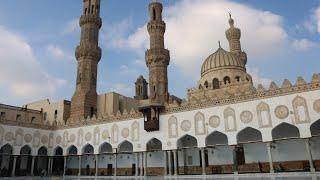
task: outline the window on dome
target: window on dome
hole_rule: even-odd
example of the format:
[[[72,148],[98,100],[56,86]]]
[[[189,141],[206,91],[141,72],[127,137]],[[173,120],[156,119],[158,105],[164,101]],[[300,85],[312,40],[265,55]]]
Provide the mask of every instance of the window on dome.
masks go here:
[[[240,76],[236,76],[235,79],[238,81],[236,82],[240,82]]]
[[[204,84],[205,88],[208,88],[208,82],[206,80]]]
[[[230,79],[231,78],[227,76],[225,77],[224,78],[224,84],[230,84],[231,83]]]
[[[213,89],[219,89],[220,88],[219,85],[219,80],[216,78],[214,78],[212,83],[213,85]]]

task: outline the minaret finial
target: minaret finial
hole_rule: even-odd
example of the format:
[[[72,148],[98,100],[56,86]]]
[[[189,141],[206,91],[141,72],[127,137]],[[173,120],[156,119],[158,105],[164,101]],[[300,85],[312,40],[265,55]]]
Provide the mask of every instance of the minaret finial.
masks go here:
[[[231,15],[231,11],[229,11],[229,23],[230,27],[234,27],[234,20],[233,20]]]
[[[218,42],[219,48],[221,48],[220,39]]]

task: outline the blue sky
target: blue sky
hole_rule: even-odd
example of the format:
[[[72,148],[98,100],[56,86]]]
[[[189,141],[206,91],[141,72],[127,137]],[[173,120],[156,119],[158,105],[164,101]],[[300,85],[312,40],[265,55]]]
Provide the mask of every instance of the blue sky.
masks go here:
[[[205,58],[217,49],[219,39],[223,48],[229,49],[224,33],[228,26],[228,12],[231,11],[236,25],[242,32],[241,40],[243,49],[248,53],[248,70],[255,80],[255,84],[261,83],[268,87],[271,80],[275,81],[280,87],[283,79],[288,79],[294,84],[297,77],[302,76],[309,82],[313,73],[319,72],[320,62],[319,40],[320,26],[320,0],[298,0],[283,1],[273,0],[263,1],[251,0],[162,0],[164,7],[164,17],[167,24],[167,30],[165,38],[166,47],[171,51],[171,63],[169,67],[169,92],[185,99],[187,88],[195,87],[199,78],[201,65]],[[75,87],[76,61],[74,57],[74,48],[78,45],[80,29],[77,23],[82,11],[82,0],[1,0],[0,12],[0,103],[19,105],[45,98],[49,98],[54,101],[71,98]],[[147,69],[144,63],[144,52],[148,45],[148,35],[145,28],[148,18],[147,6],[150,1],[144,0],[137,1],[127,0],[102,0],[101,11],[103,26],[100,32],[100,45],[103,50],[103,56],[99,64],[98,81],[98,94],[115,91],[128,96],[134,96],[134,82],[141,73],[147,78]]]

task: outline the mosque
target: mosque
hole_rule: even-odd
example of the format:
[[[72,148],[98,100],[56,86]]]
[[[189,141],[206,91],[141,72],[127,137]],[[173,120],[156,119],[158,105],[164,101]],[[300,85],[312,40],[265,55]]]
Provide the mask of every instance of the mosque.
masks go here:
[[[229,42],[229,52],[220,47],[203,61],[200,79],[193,88],[187,89],[187,100],[181,99],[168,93],[168,76],[167,69],[170,63],[170,52],[164,45],[166,25],[162,18],[163,5],[158,2],[150,2],[149,7],[149,20],[147,28],[150,38],[150,48],[145,51],[145,60],[149,73],[148,81],[141,75],[135,83],[135,97],[129,97],[113,92],[97,95],[97,67],[102,55],[98,42],[102,21],[100,17],[100,0],[83,0],[83,13],[80,18],[81,36],[79,45],[75,51],[77,63],[76,88],[71,100],[62,100],[58,102],[51,102],[47,99],[16,107],[0,103],[0,175],[5,177],[16,176],[38,176],[44,173],[54,176],[169,176],[261,173],[305,172],[314,173],[320,169],[320,74],[314,74],[309,82],[300,77],[294,83],[284,79],[282,86],[272,82],[269,87],[253,86],[252,77],[246,71],[247,55],[241,48],[240,38],[241,32],[230,15],[228,28],[224,34]]]

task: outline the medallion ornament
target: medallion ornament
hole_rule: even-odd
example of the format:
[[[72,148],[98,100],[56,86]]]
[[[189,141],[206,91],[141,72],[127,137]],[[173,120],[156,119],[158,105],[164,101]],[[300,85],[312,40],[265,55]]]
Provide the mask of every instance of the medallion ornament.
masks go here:
[[[123,138],[127,138],[129,135],[129,129],[128,128],[124,128],[123,130],[122,128],[121,134]]]
[[[89,131],[87,134],[86,132],[85,139],[87,141],[91,141],[92,135]]]
[[[275,113],[276,117],[280,119],[284,119],[288,117],[289,113],[289,109],[285,106],[283,105],[279,105],[281,106],[277,106],[275,109]]]
[[[209,119],[209,125],[213,128],[217,128],[220,124],[220,118],[217,116],[211,116]]]
[[[24,139],[24,140],[26,143],[30,143],[32,140],[32,135],[30,134],[25,134]]]
[[[317,111],[315,112],[320,113],[320,99],[319,99],[315,101],[313,105],[314,112],[315,111]]]
[[[191,122],[188,120],[183,120],[181,124],[181,129],[186,132],[187,130],[188,132],[191,128]]]
[[[240,115],[240,120],[244,123],[246,124],[252,122],[253,116],[253,114],[249,111],[243,111]]]
[[[47,144],[49,139],[48,136],[45,135],[41,137],[41,143],[43,144]]]
[[[5,139],[6,141],[10,141],[14,139],[14,134],[11,132],[7,132],[5,135]]]
[[[61,136],[57,136],[56,139],[56,143],[59,144],[61,143],[62,139],[62,137]]]

